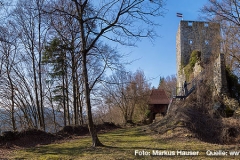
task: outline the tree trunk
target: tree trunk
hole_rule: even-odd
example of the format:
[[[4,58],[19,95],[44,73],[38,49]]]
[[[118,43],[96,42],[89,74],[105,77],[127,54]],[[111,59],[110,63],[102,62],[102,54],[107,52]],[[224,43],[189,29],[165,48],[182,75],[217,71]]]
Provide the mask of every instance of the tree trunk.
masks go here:
[[[43,125],[42,124],[41,111],[39,103],[38,90],[37,80],[36,71],[35,61],[35,57],[33,49],[32,50],[32,63],[34,78],[34,87],[36,102],[38,117],[38,121],[40,125],[41,129]],[[32,46],[34,45],[32,41]]]
[[[68,125],[67,124],[67,112],[66,105],[65,90],[65,67],[63,67],[62,70],[63,70],[62,81],[62,87],[63,101],[64,116],[64,126]],[[64,60],[62,65],[64,66]]]
[[[136,92],[133,98],[133,103],[131,105],[129,116],[129,120],[133,121],[133,117],[135,109],[137,103],[136,102],[136,96],[135,98]]]
[[[66,100],[67,104],[66,108],[67,106],[67,111],[68,125],[71,125],[71,120],[69,106],[70,108],[69,103],[69,89],[68,80],[67,76],[68,76],[66,73],[66,81],[65,79],[66,83]]]
[[[24,76],[20,74],[19,70],[15,70],[15,72],[21,79],[24,85],[22,86],[20,86],[26,88],[26,91],[28,96],[24,96],[25,98],[24,97],[25,103],[22,99],[18,98],[23,102],[21,103],[27,105],[25,106],[27,107],[23,107],[26,108],[27,113],[32,124],[30,125],[33,125],[29,128],[35,127],[33,128],[37,128],[38,123],[37,118],[37,112],[35,106],[33,105],[34,103],[34,99],[30,88]],[[30,102],[29,103],[28,97],[30,98]],[[26,106],[30,106],[32,107],[28,107]],[[33,120],[32,118],[33,116]]]
[[[77,89],[77,85],[76,82],[77,84],[76,77],[76,62],[74,53],[73,52],[71,56],[72,60],[72,71],[73,87],[73,100],[74,116],[74,124],[77,125],[78,125],[78,119],[77,104],[77,92],[76,94]]]
[[[56,121],[55,108],[54,110],[53,99],[52,94],[50,88],[49,91],[49,97],[50,95],[49,100],[50,101],[53,115],[54,127],[56,133],[57,131],[56,123],[57,125]]]
[[[76,70],[75,74],[76,78],[76,98],[75,96],[76,100],[76,110],[77,116],[76,114],[77,125],[81,124],[80,123],[79,118],[79,109],[81,106],[79,102],[79,80],[77,72],[77,67]]]
[[[126,124],[128,120],[128,117],[127,112],[128,111],[124,112],[124,124]]]
[[[43,98],[43,94],[42,79],[42,75],[41,60],[41,51],[39,51],[39,67],[38,65],[39,69],[39,84],[40,98],[40,102],[41,116],[41,127],[45,132],[45,122],[44,113]]]
[[[84,121],[83,120],[83,108],[82,99],[80,93],[79,94],[79,102],[80,106],[79,115],[79,120],[81,125],[83,125]]]
[[[82,67],[84,82],[84,89],[86,105],[87,109],[88,121],[88,126],[90,134],[92,138],[92,147],[100,146],[104,146],[103,145],[99,140],[97,134],[96,128],[93,122],[92,115],[91,105],[90,96],[90,91],[88,78],[87,63],[86,53],[82,53]]]
[[[44,115],[43,100],[43,96],[42,79],[42,68],[41,64],[42,54],[41,49],[42,51],[41,42],[41,19],[40,6],[40,2],[39,0],[37,1],[38,11],[38,40],[39,56],[39,61],[38,65],[39,73],[39,83],[40,99],[40,103],[41,117],[40,122],[41,120],[41,125],[40,125],[43,130],[45,131],[45,120]]]
[[[73,0],[76,6],[76,7],[78,14],[78,19],[80,32],[81,42],[81,48],[82,64],[81,62],[82,67],[82,71],[84,90],[85,100],[87,112],[88,120],[88,126],[89,130],[92,140],[92,147],[100,146],[104,146],[103,145],[99,140],[98,138],[96,129],[93,122],[91,106],[90,93],[90,89],[88,77],[87,62],[87,55],[88,51],[86,50],[87,48],[87,39],[85,35],[84,24],[85,23],[82,18],[84,15],[84,6],[85,8],[88,1],[83,2],[78,2],[77,0]]]
[[[79,124],[82,125],[83,125],[83,115],[82,106],[83,108],[82,101],[80,91],[80,85],[79,84],[80,82],[78,74],[77,75],[78,82],[77,85],[77,99],[78,97],[77,101],[78,107],[78,112],[79,116],[78,114],[79,120]]]
[[[10,78],[10,74],[8,70],[7,71],[8,77],[10,85],[11,91],[11,119],[12,123],[13,131],[16,131],[17,130],[16,126],[14,112],[15,112],[14,109],[15,111],[14,106],[14,88],[11,77]]]
[[[33,128],[33,122],[30,115],[29,116],[29,112],[27,108],[27,107],[22,98],[17,95],[18,99],[19,99],[20,103],[19,105],[23,107],[19,107],[21,111],[22,111],[24,115],[24,119],[26,120],[28,125],[27,128]]]

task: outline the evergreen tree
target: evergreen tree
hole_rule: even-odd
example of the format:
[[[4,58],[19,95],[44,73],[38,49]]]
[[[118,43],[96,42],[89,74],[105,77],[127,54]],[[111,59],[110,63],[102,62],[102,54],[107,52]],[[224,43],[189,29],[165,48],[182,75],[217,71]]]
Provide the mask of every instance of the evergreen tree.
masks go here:
[[[68,89],[66,81],[67,75],[67,50],[69,49],[60,39],[56,38],[50,42],[50,44],[45,47],[45,51],[43,54],[42,63],[45,64],[50,64],[50,74],[49,72],[50,78],[54,81],[60,81],[60,83],[56,84],[56,85],[53,91],[54,94],[53,99],[56,103],[57,102],[63,107],[64,111],[64,125],[65,127],[67,123],[67,119],[69,115],[69,110],[67,104],[67,98],[66,94],[68,94]]]

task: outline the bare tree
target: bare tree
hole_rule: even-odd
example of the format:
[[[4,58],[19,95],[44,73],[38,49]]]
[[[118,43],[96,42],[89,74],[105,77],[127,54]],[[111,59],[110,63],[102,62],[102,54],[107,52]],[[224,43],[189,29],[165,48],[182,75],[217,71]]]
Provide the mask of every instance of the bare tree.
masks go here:
[[[201,10],[203,14],[203,18],[208,20],[217,22],[221,24],[222,34],[222,51],[223,53],[224,51],[227,64],[231,67],[232,70],[238,70],[240,61],[240,56],[239,58],[240,53],[239,51],[240,45],[239,47],[240,37],[239,31],[240,27],[240,1],[238,0],[209,0],[208,3]]]
[[[171,97],[172,95],[172,93],[176,87],[177,83],[176,75],[172,75],[170,76],[164,77],[160,77],[160,80],[158,88],[160,89],[164,89],[167,94],[168,97]]]
[[[7,83],[8,88],[9,86],[10,93],[8,92],[10,95],[9,99],[11,102],[10,108],[12,127],[15,132],[17,129],[15,115],[15,87],[13,75],[13,67],[15,67],[16,63],[16,58],[15,60],[16,54],[16,47],[12,44],[14,44],[14,38],[15,38],[11,33],[6,27],[1,27],[1,33],[0,35],[4,41],[1,41],[0,44],[2,56],[2,64],[1,64],[5,71]],[[7,94],[6,96],[8,97]]]
[[[237,73],[239,72],[240,64],[240,33],[239,31],[240,27],[235,27],[237,26],[232,23],[230,23],[222,22],[222,50],[225,54],[226,63],[231,69]]]
[[[109,112],[111,112],[111,110],[120,110],[123,119],[123,123],[131,122],[139,120],[140,121],[144,120],[145,116],[138,116],[141,115],[145,115],[145,113],[147,109],[147,103],[150,93],[150,85],[147,81],[143,71],[138,70],[134,73],[123,71],[118,71],[111,76],[109,80],[107,80],[110,84],[105,85],[104,89],[102,89],[102,93],[104,98],[104,104],[108,105],[109,107]]]
[[[17,6],[11,14],[11,18],[15,27],[16,34],[20,35],[18,43],[21,44],[22,51],[25,51],[24,57],[30,61],[31,61],[31,68],[29,69],[32,74],[33,78],[34,88],[35,97],[34,97],[36,109],[37,109],[38,119],[39,125],[41,129],[45,130],[44,114],[43,99],[44,95],[42,85],[43,87],[42,80],[42,70],[41,61],[43,45],[47,31],[46,27],[42,21],[43,20],[41,10],[44,1],[39,0],[35,1],[31,0],[25,1],[20,0],[17,2]]]
[[[89,130],[92,137],[92,147],[102,145],[97,136],[96,130],[93,123],[92,113],[91,96],[91,91],[94,86],[104,72],[101,71],[93,82],[92,85],[90,84],[88,66],[87,67],[88,58],[93,48],[96,48],[99,41],[104,39],[113,41],[121,44],[128,45],[135,45],[135,42],[144,37],[149,37],[153,38],[155,34],[153,28],[156,25],[153,20],[152,17],[162,16],[163,1],[161,0],[143,1],[145,0],[128,0],[130,1],[122,0],[121,1],[115,0],[111,0],[101,1],[96,5],[94,5],[94,1],[86,0],[72,0],[77,12],[76,14],[68,12],[67,10],[57,8],[52,10],[52,13],[57,10],[60,10],[62,14],[67,14],[67,15],[75,18],[78,22],[79,31],[80,37],[80,50],[78,54],[81,56],[81,62],[82,74],[84,82],[84,88],[85,102],[87,109],[88,120]],[[144,27],[140,27],[138,23],[145,23]]]
[[[72,14],[76,14],[76,9],[72,4],[71,2],[67,2],[62,0],[58,0],[56,4],[53,3],[52,2],[50,6],[54,7],[56,9],[53,14],[49,15],[51,19],[51,32],[55,32],[54,35],[60,39],[65,46],[64,50],[65,50],[66,54],[67,66],[67,72],[70,75],[66,74],[65,78],[66,90],[66,98],[67,103],[66,107],[67,111],[68,123],[70,126],[69,103],[70,98],[71,98],[73,110],[73,123],[76,125],[81,124],[83,123],[82,116],[82,108],[83,106],[81,101],[82,91],[81,84],[80,84],[82,79],[80,78],[81,73],[79,73],[80,67],[80,58],[82,57],[76,54],[79,52],[79,40],[78,27],[78,23],[74,17],[70,16],[67,14],[63,14],[58,10],[62,9],[67,11]],[[71,86],[72,97],[69,97],[70,88]]]
[[[209,0],[207,4],[200,10],[207,15],[203,18],[205,18],[212,21],[213,20],[218,21],[220,22],[224,20],[225,21],[231,22],[238,26],[240,26],[240,7],[239,9],[240,4],[239,0]]]

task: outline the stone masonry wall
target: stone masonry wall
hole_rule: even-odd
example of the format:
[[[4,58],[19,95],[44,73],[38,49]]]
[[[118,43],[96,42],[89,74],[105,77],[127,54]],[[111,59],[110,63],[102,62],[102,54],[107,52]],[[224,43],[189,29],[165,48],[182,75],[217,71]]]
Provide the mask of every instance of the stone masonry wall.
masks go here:
[[[226,71],[225,64],[225,59],[223,54],[219,54],[218,58],[215,61],[213,71],[213,78],[215,89],[216,92],[214,93],[215,95],[220,93],[222,94],[227,93],[228,89],[227,88]]]
[[[188,64],[190,56],[193,50],[197,50],[201,52],[201,61],[205,63],[207,63],[210,58],[212,54],[219,54],[220,52],[220,45],[219,41],[220,33],[220,25],[216,23],[205,22],[191,21],[180,21],[176,37],[177,65],[177,87],[182,87],[182,85],[185,80],[185,76],[183,72],[183,67]]]

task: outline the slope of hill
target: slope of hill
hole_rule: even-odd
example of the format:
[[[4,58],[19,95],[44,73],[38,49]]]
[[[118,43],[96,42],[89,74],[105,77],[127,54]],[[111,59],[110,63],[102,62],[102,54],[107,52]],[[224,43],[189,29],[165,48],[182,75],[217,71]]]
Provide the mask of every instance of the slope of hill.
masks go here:
[[[202,141],[219,144],[236,144],[240,142],[240,121],[236,118],[230,117],[228,118],[221,116],[221,110],[214,109],[214,104],[209,94],[204,93],[197,96],[202,96],[203,97],[198,97],[194,94],[185,100],[180,101],[180,100],[176,101],[171,107],[167,116],[166,116],[161,120],[150,125],[149,124],[149,129],[159,134],[159,136],[167,138],[196,138]]]

